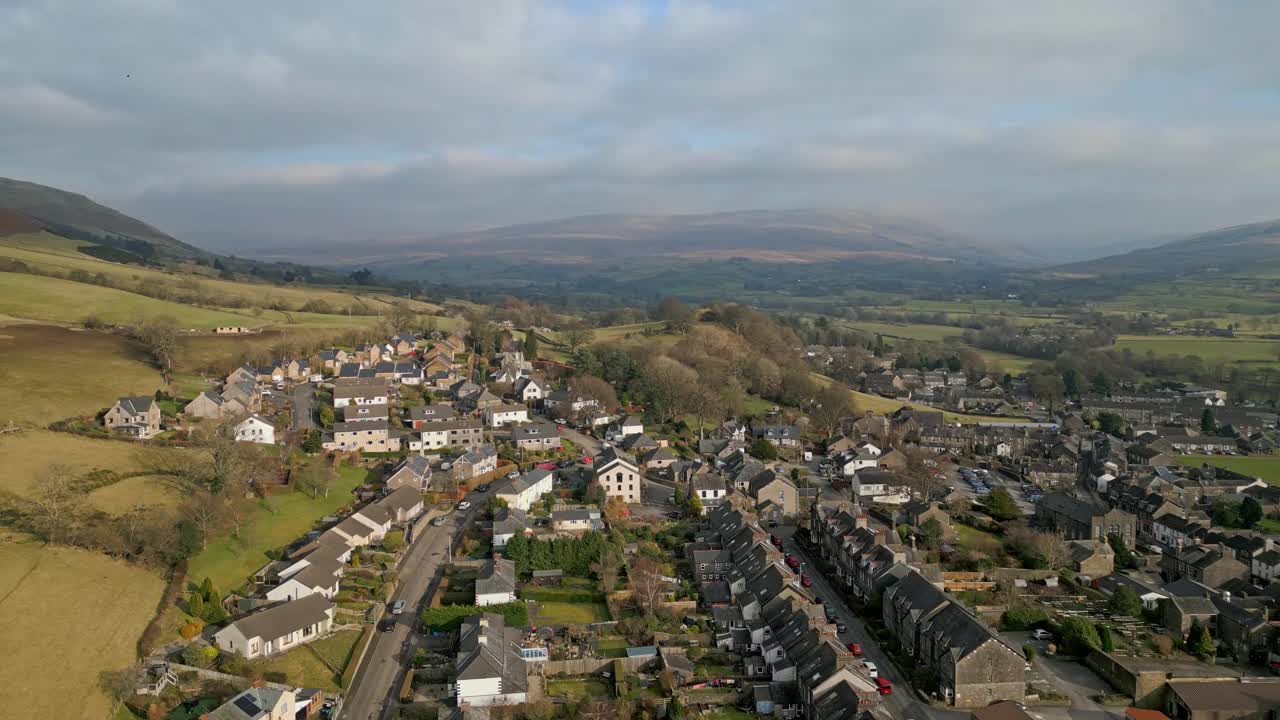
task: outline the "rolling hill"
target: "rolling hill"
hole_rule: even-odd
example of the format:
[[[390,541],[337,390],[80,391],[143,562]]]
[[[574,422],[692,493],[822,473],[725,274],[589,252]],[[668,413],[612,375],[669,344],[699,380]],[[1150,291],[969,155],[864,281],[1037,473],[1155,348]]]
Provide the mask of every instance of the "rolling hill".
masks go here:
[[[1060,277],[1139,276],[1177,276],[1192,272],[1236,272],[1280,265],[1280,220],[1234,226],[1196,234],[1159,245],[1086,261],[1052,267],[1050,272]]]
[[[778,211],[758,210],[702,214],[615,214],[582,216],[537,223],[522,224],[394,243],[386,248],[399,254],[396,264],[407,258],[425,260],[466,257],[489,257],[568,265],[588,265],[632,257],[666,257],[696,260],[746,259],[766,263],[814,263],[855,259],[875,263],[919,262],[932,263],[967,263],[1004,266],[1025,264],[1031,259],[1024,249],[989,244],[914,219],[856,211],[803,209]]]

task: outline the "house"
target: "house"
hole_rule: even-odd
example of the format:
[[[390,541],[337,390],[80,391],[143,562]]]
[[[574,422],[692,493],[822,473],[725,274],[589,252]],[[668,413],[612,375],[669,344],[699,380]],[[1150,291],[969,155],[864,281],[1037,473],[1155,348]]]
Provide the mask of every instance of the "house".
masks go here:
[[[1043,496],[1035,505],[1036,524],[1045,529],[1061,532],[1066,540],[1107,540],[1110,535],[1118,535],[1128,547],[1135,547],[1136,519],[1132,514],[1119,510],[1103,510],[1061,492],[1055,492]]]
[[[600,405],[597,400],[568,390],[559,390],[547,393],[544,399],[544,407],[549,411],[561,416],[575,415],[591,408],[596,408]]]
[[[492,547],[497,548],[504,548],[509,540],[517,535],[532,535],[532,529],[529,523],[526,511],[518,508],[506,507],[494,510],[494,518],[492,526]]]
[[[253,414],[238,423],[234,428],[236,441],[275,445],[275,430],[272,422],[258,414]]]
[[[348,353],[344,350],[336,348],[321,349],[316,355],[326,371],[327,370],[334,374],[342,365],[348,361]]]
[[[561,510],[554,510],[551,514],[551,528],[558,533],[572,533],[598,531],[605,529],[602,513],[599,509],[590,507]]]
[[[237,368],[229,373],[224,383],[224,388],[228,385],[239,384],[247,381],[256,384],[258,375],[256,367],[247,364]]]
[[[350,404],[369,405],[388,405],[389,397],[386,382],[380,381],[336,386],[334,390],[334,409],[340,409]]]
[[[854,496],[866,500],[887,496],[909,494],[909,484],[906,478],[893,471],[877,467],[873,468],[864,468],[857,471],[850,482],[851,491]]]
[[[233,383],[227,383],[223,385],[221,392],[222,397],[229,403],[234,403],[240,405],[231,414],[239,414],[255,409],[259,406],[261,397],[254,382],[251,378]]]
[[[107,429],[120,431],[140,439],[147,439],[159,433],[161,428],[161,410],[152,396],[134,396],[132,397],[122,397],[104,414],[104,423]]]
[[[431,404],[433,405],[416,406],[408,408],[408,417],[411,427],[416,430],[423,429],[424,425],[455,419],[456,413],[452,405],[442,404]]]
[[[753,437],[757,439],[763,438],[777,447],[799,447],[801,439],[801,433],[799,427],[794,425],[761,425],[751,427]]]
[[[343,422],[356,422],[370,420],[389,419],[389,410],[387,404],[351,404],[341,408]]]
[[[507,502],[508,507],[519,509],[526,512],[544,495],[552,491],[554,486],[553,475],[549,470],[536,469],[515,478],[504,478],[493,485],[491,489],[493,496]]]
[[[484,425],[480,419],[468,417],[424,423],[420,426],[418,448],[411,439],[410,450],[428,450],[446,448],[472,449],[485,444]]]
[[[215,419],[234,416],[246,412],[244,405],[236,401],[228,401],[221,393],[211,390],[206,390],[198,395],[182,409],[182,414],[188,418]]]
[[[605,447],[595,458],[593,464],[594,479],[602,488],[607,498],[620,497],[628,504],[640,503],[642,495],[642,480],[638,467],[634,458],[613,447]]]
[[[339,590],[340,579],[344,572],[345,564],[335,556],[342,553],[334,551],[330,553],[321,552],[316,558],[308,557],[308,562],[303,569],[291,574],[274,587],[268,590],[265,595],[266,599],[271,602],[284,602],[298,600],[317,593],[328,599],[332,600]]]
[[[249,659],[273,655],[298,645],[311,642],[328,633],[333,621],[335,606],[324,595],[317,593],[299,599],[273,606],[231,623],[213,635],[214,642],[219,649],[229,653],[238,653]]]
[[[268,687],[256,682],[253,686],[234,696],[225,703],[203,716],[201,720],[294,720],[298,713],[295,691],[273,687]]]
[[[1235,579],[1247,580],[1250,574],[1250,566],[1238,560],[1229,552],[1224,552],[1220,547],[1213,545],[1195,545],[1181,549],[1163,553],[1161,560],[1161,568],[1169,579],[1187,578],[1212,588],[1220,588],[1229,581]]]
[[[512,424],[529,422],[528,409],[525,405],[515,405],[501,404],[487,408],[486,415],[488,425],[493,428],[505,427]]]
[[[283,382],[286,377],[283,367],[278,364],[259,366],[255,369],[255,379],[258,384],[275,384]]]
[[[951,527],[951,519],[947,511],[943,509],[940,503],[918,500],[903,504],[901,509],[903,520],[909,525],[916,528],[920,528],[927,522],[931,520],[935,521],[943,528],[944,533]]]
[[[391,491],[406,487],[419,491],[425,491],[429,485],[432,472],[428,458],[420,455],[411,455],[395,469],[386,481],[386,488]]]
[[[1093,578],[1099,578],[1111,574],[1114,570],[1114,552],[1107,540],[1074,540],[1068,542],[1070,560],[1072,569],[1081,575]]]
[[[641,463],[645,469],[652,471],[665,469],[670,467],[676,463],[680,459],[670,447],[661,446],[645,453],[642,457]]]
[[[391,492],[377,503],[391,516],[391,520],[396,523],[405,523],[419,516],[425,509],[425,502],[420,490],[410,487],[399,487]]]
[[[482,606],[503,604],[516,601],[516,571],[514,561],[504,559],[497,556],[484,564],[478,572],[475,586],[476,606]]]
[[[384,419],[355,422],[338,422],[334,424],[332,434],[322,443],[326,450],[376,452],[399,452],[401,441],[399,434],[391,430],[388,419]]]
[[[416,339],[412,332],[401,332],[391,338],[389,342],[395,354],[400,357],[404,357],[408,356],[414,352],[416,348]]]
[[[1199,679],[1169,680],[1167,684],[1166,703],[1164,709],[1167,715],[1174,720],[1261,720],[1274,717],[1276,707],[1280,707],[1280,680],[1273,678],[1216,678],[1211,681],[1203,681]]]
[[[471,480],[486,475],[495,471],[497,467],[498,455],[496,449],[491,445],[482,445],[467,452],[454,460],[450,469],[455,479],[462,480]]]
[[[1251,574],[1253,578],[1264,584],[1268,584],[1280,578],[1280,551],[1270,549],[1252,558],[1251,567]]]
[[[1018,702],[1011,700],[997,702],[985,707],[972,710],[970,716],[970,720],[1036,720],[1033,716],[1026,711],[1025,706]],[[1130,720],[1138,720],[1134,718]]]
[[[639,417],[632,415],[626,415],[617,421],[616,425],[609,434],[614,438],[620,440],[635,435],[640,435],[645,432],[643,422]]]
[[[560,433],[555,424],[542,422],[517,425],[511,428],[511,441],[520,449],[527,451],[548,451],[560,448],[562,444]]]
[[[520,652],[524,632],[519,628],[507,628],[502,615],[487,613],[464,619],[459,635],[459,649],[455,664],[456,674],[449,679],[449,691],[459,707],[510,706],[526,702],[528,697],[528,672],[526,662]]]
[[[752,499],[763,517],[779,520],[783,517],[795,515],[799,508],[799,498],[796,486],[787,478],[770,470],[752,477],[745,492]]]
[[[536,405],[542,402],[548,391],[545,381],[535,377],[525,377],[517,382],[515,388],[515,397],[521,402],[532,405]]]
[[[297,358],[288,361],[281,366],[285,377],[295,382],[304,381],[311,373],[311,369],[310,362],[304,358]]]
[[[712,475],[708,472],[694,476],[690,483],[690,491],[691,495],[698,497],[703,507],[703,514],[707,513],[725,501],[728,491],[724,481],[721,477]]]

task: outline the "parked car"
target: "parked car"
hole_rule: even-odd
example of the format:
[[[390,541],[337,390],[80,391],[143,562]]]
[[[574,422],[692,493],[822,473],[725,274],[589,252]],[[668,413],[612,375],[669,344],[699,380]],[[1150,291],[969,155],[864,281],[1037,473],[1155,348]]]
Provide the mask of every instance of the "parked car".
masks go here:
[[[793,569],[797,569],[800,567],[801,563],[799,559],[793,555],[787,554],[785,557],[785,562],[787,566]]]
[[[585,455],[578,461],[584,464],[593,464],[593,456]]]
[[[511,480],[517,479],[520,475],[519,471],[514,471],[507,474],[506,478]]]
[[[862,649],[859,643],[853,642],[847,643],[847,648],[849,652],[856,656],[861,656],[863,653]]]
[[[877,676],[875,679],[878,693],[882,695],[890,695],[892,692],[892,684],[885,678]]]
[[[568,421],[564,418],[555,418],[554,421],[557,425],[564,425],[568,423]]]
[[[878,667],[873,661],[865,661],[864,666],[870,678],[875,679],[879,677]]]
[[[835,621],[837,614],[833,606],[828,605],[824,607],[824,611],[826,618],[829,622]]]
[[[468,501],[463,501],[458,504],[457,509],[460,511],[465,511],[471,509],[471,503]]]
[[[812,580],[808,574],[801,574],[801,585],[806,588],[812,587],[813,583]]]
[[[770,540],[771,544],[780,549],[782,546],[782,538],[775,534],[770,534]]]
[[[482,493],[487,492],[490,488],[489,484],[485,483],[482,483],[475,488],[476,492]]]
[[[384,619],[379,623],[378,627],[379,631],[384,632],[389,632],[393,630],[395,626],[395,621],[391,619]]]
[[[444,516],[439,516],[431,520],[431,525],[435,527],[441,526],[445,523],[446,519]]]
[[[823,597],[815,595],[814,603],[820,605],[825,605],[826,601]]]
[[[848,628],[844,623],[840,622],[836,622],[836,629],[838,634],[842,634],[847,632]]]
[[[1032,630],[1030,634],[1033,639],[1040,640],[1052,640],[1052,634],[1044,629],[1038,628],[1033,630]]]
[[[398,600],[393,602],[390,606],[390,611],[392,615],[398,615],[402,614],[406,606],[406,602],[402,600]]]

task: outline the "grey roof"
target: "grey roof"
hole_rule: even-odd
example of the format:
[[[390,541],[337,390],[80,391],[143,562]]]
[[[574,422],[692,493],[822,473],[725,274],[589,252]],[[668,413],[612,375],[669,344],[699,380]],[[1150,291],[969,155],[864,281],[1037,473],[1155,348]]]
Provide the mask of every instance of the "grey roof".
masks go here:
[[[578,522],[599,519],[603,516],[598,508],[575,508],[564,510],[556,510],[551,513],[552,522]]]
[[[516,442],[527,440],[534,440],[548,438],[559,438],[560,434],[557,426],[553,423],[530,423],[514,426],[511,430],[512,440]]]
[[[763,426],[752,426],[752,432],[753,436],[773,440],[799,440],[801,435],[799,427],[792,425],[765,425]]]
[[[350,421],[354,418],[387,418],[389,413],[387,403],[370,403],[368,404],[348,404],[342,408],[344,421]]]
[[[520,533],[529,528],[527,513],[519,508],[499,508],[494,512],[493,532],[495,536]]]
[[[501,678],[502,693],[526,692],[528,688],[527,666],[520,654],[521,631],[516,628],[507,628],[503,617],[497,614],[487,613],[480,616],[472,616],[465,619],[460,632],[460,648],[457,663],[457,679],[480,679]]]
[[[430,405],[416,406],[409,408],[409,416],[411,420],[424,421],[435,421],[446,420],[454,417],[456,413],[452,406],[445,404],[434,404]]]
[[[119,398],[118,402],[125,411],[131,414],[143,414],[149,412],[152,407],[154,402],[154,398],[150,396],[133,396]]]
[[[632,469],[638,471],[637,464],[635,458],[628,454],[619,450],[615,447],[610,446],[605,448],[594,457],[593,469],[597,472],[603,471],[610,466],[619,462],[628,465]]]
[[[265,640],[274,640],[287,634],[324,621],[334,606],[327,598],[319,594],[312,594],[300,599],[273,606],[267,609],[231,623],[247,638],[259,637]]]
[[[335,422],[332,429],[334,433],[371,431],[386,430],[390,428],[389,421],[383,417],[377,420],[354,421],[348,422]]]
[[[392,474],[392,478],[404,470],[420,478],[425,477],[431,474],[430,461],[426,456],[420,455],[410,455]]]
[[[494,559],[487,562],[478,573],[475,585],[475,591],[477,595],[511,593],[515,591],[516,583],[516,573],[514,561],[503,559]]]
[[[1169,600],[1185,614],[1194,615],[1216,615],[1218,610],[1214,603],[1210,598],[1197,596],[1174,596]]]
[[[1091,523],[1093,518],[1101,516],[1106,512],[1093,507],[1089,504],[1060,492],[1055,492],[1044,496],[1036,503],[1053,512],[1065,515],[1076,521],[1087,525]]]
[[[293,691],[263,686],[265,687],[251,687],[235,696],[208,714],[209,720],[266,720],[272,717],[271,712],[286,693]]]
[[[417,490],[407,486],[401,486],[379,501],[379,504],[391,511],[401,511],[408,510],[424,502],[423,497]]]

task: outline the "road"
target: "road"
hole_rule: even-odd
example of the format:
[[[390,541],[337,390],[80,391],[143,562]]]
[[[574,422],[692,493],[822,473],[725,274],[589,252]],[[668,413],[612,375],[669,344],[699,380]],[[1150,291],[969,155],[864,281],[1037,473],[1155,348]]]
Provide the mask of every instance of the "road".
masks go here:
[[[429,527],[412,546],[400,570],[400,584],[391,600],[404,600],[408,606],[401,616],[385,616],[395,620],[395,628],[389,632],[377,631],[345,700],[341,720],[384,720],[397,706],[398,691],[411,659],[420,642],[420,636],[416,630],[418,616],[436,589],[443,566],[447,561],[451,539],[456,543],[467,525],[474,521],[482,496],[472,492],[465,498],[473,504],[465,515],[455,512],[449,515],[446,523],[439,527]]]
[[[294,387],[293,394],[293,431],[302,431],[309,430],[315,427],[315,407],[314,386],[309,383],[302,383]]]
[[[925,705],[917,700],[909,682],[900,673],[870,634],[861,620],[845,603],[842,594],[832,587],[810,558],[793,540],[794,526],[784,526],[773,531],[782,537],[785,552],[795,555],[804,563],[804,571],[809,574],[813,582],[812,590],[836,611],[838,621],[846,624],[847,630],[837,638],[843,643],[857,642],[861,645],[866,659],[875,663],[881,675],[888,678],[894,687],[893,693],[883,697],[883,703],[889,710],[892,717],[907,720],[958,720],[969,717],[968,711],[955,711],[935,709]]]
[[[1028,680],[1033,686],[1048,686],[1068,696],[1071,706],[1064,714],[1073,720],[1108,720],[1121,717],[1120,713],[1100,705],[1092,697],[1112,692],[1106,682],[1084,665],[1047,654],[1048,641],[1032,640],[1028,631],[1000,632],[1002,638],[1016,649],[1029,644],[1037,649]]]

